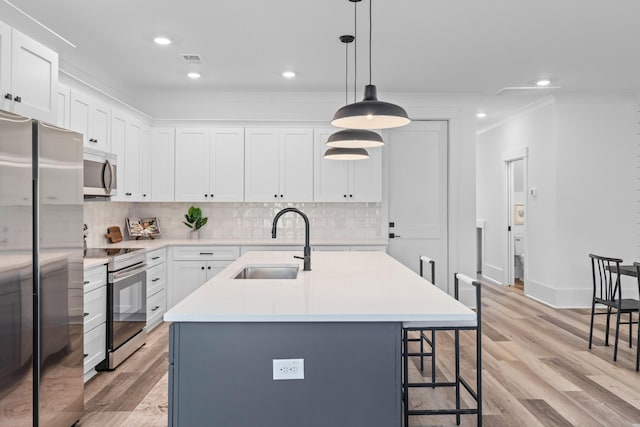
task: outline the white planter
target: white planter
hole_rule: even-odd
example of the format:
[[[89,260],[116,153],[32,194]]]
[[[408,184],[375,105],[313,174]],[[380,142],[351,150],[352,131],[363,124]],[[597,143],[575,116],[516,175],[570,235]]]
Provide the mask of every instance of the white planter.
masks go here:
[[[190,234],[190,238],[193,240],[195,240],[199,239],[199,231],[191,231]]]

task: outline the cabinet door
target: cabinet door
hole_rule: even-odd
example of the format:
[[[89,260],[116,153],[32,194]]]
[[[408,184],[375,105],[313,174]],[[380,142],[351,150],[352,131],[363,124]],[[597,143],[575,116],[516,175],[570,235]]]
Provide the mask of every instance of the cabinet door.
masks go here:
[[[128,123],[127,128],[124,163],[125,171],[125,178],[124,187],[126,200],[131,201],[142,201],[141,183],[140,154],[141,128],[137,123]]]
[[[270,202],[282,200],[284,195],[280,193],[279,183],[280,175],[279,171],[280,165],[280,148],[279,133],[278,129],[247,129],[245,133],[245,201],[250,202]]]
[[[323,159],[324,154],[327,149],[326,142],[331,134],[337,131],[337,128],[314,129],[314,146],[315,150],[314,163],[314,201],[319,202],[343,202],[348,200],[349,190],[348,186],[349,180],[349,161],[344,161]]]
[[[11,88],[11,27],[0,21],[0,109],[9,111],[11,107],[11,101],[5,98],[6,94],[11,93],[10,86]]]
[[[175,128],[153,128],[151,135],[151,147],[149,153],[151,160],[150,166],[151,172],[151,197],[153,202],[161,202],[174,201],[174,187],[175,171],[174,167],[175,145]]]
[[[152,201],[151,162],[151,132],[149,128],[144,127],[141,128],[140,151],[140,166],[141,188],[141,201]]]
[[[89,98],[86,94],[74,90],[71,91],[70,104],[70,118],[69,125],[70,129],[80,133],[83,135],[83,145],[85,146],[94,147],[94,143],[88,141],[93,138],[90,134],[90,120],[91,102]]]
[[[167,285],[168,295],[168,301],[167,308],[169,309],[182,300],[196,289],[206,282],[207,278],[206,261],[174,261],[173,266],[172,281]]]
[[[280,133],[280,194],[284,196],[280,200],[288,202],[313,202],[313,129],[282,129]]]
[[[209,130],[197,128],[177,128],[175,140],[175,201],[209,201],[209,186]]]
[[[365,160],[349,161],[350,165],[350,171],[349,200],[355,202],[382,202],[382,152],[384,148],[367,148],[370,158]]]
[[[212,129],[210,136],[211,140],[210,145],[210,200],[220,202],[241,202],[244,198],[244,129],[240,128],[234,128],[232,129]]]
[[[56,111],[57,105],[58,71],[58,54],[16,30],[12,28],[12,40],[11,61],[12,65],[11,78],[11,92],[14,97],[13,109],[16,113],[55,124],[57,117]],[[16,97],[20,97],[19,103]]]
[[[207,281],[211,279],[215,276],[222,271],[234,261],[207,261],[207,274],[206,279]]]
[[[98,149],[106,152],[110,152],[110,145],[109,132],[111,111],[108,105],[99,102],[93,99],[90,110],[90,124],[89,128],[90,136],[94,141],[90,145]]]
[[[70,112],[71,92],[70,88],[59,84],[57,92],[57,116],[56,125],[61,128],[70,129]]]
[[[127,130],[127,123],[125,118],[114,110],[111,123],[111,152],[117,156],[117,174],[116,178],[117,188],[117,195],[112,197],[112,201],[129,201],[125,195],[125,149]]]

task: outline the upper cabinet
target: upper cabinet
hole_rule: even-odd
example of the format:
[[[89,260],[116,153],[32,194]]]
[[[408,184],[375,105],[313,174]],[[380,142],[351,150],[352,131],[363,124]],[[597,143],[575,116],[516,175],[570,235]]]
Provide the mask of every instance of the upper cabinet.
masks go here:
[[[111,109],[107,104],[101,102],[95,98],[82,92],[72,89],[70,101],[70,119],[69,126],[73,130],[83,134],[83,145],[107,152],[111,149],[110,145]]]
[[[152,194],[151,157],[151,129],[145,126],[142,126],[140,132],[140,167],[141,191],[142,201],[152,201]]]
[[[150,159],[151,181],[151,200],[155,202],[163,202],[174,201],[175,175],[175,165],[174,161],[175,153],[175,128],[153,128],[151,134],[151,146],[148,153]]]
[[[0,22],[0,107],[5,110],[51,123],[57,123],[58,89],[58,54],[53,51],[5,24]]]
[[[70,107],[71,89],[63,85],[59,84],[57,92],[57,119],[55,124],[59,127],[67,129],[70,129]]]
[[[175,136],[175,201],[215,201],[224,202],[243,201],[244,181],[244,130],[240,128],[177,128]]]
[[[313,130],[309,128],[250,128],[245,130],[245,202],[313,202]]]
[[[382,148],[367,148],[370,158],[365,160],[348,161],[336,160],[329,160],[322,158],[327,148],[326,143],[328,137],[337,129],[315,129],[314,184],[314,201],[319,202],[382,202]]]

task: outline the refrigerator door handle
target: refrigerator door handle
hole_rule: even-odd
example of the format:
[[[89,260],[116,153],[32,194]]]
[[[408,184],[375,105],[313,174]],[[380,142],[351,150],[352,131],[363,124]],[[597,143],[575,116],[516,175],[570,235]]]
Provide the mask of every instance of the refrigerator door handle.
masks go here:
[[[113,187],[113,173],[114,175],[113,167],[109,161],[110,160],[105,160],[105,165],[103,171],[103,185],[105,189],[106,194],[110,194]],[[107,182],[106,176],[107,174],[107,169],[109,178],[108,181],[108,185]]]

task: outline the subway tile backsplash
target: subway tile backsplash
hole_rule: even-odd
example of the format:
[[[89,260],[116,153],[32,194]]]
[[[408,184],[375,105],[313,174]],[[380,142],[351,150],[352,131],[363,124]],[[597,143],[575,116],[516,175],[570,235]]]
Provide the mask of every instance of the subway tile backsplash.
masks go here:
[[[190,229],[183,224],[184,215],[192,204],[201,208],[204,216],[209,217],[208,222],[200,231],[200,237],[204,239],[267,239],[271,237],[271,227],[273,218],[278,211],[285,207],[297,207],[309,217],[311,228],[311,239],[324,240],[377,239],[384,238],[381,214],[382,204],[378,203],[194,203],[171,202],[163,203],[142,203],[85,201],[84,220],[89,228],[87,243],[89,247],[104,245],[107,241],[104,235],[109,226],[121,226],[124,238],[128,238],[125,223],[125,217],[158,217],[162,238],[188,239]],[[278,226],[278,240],[300,240],[304,238],[304,222],[299,215],[288,214],[280,218]]]

